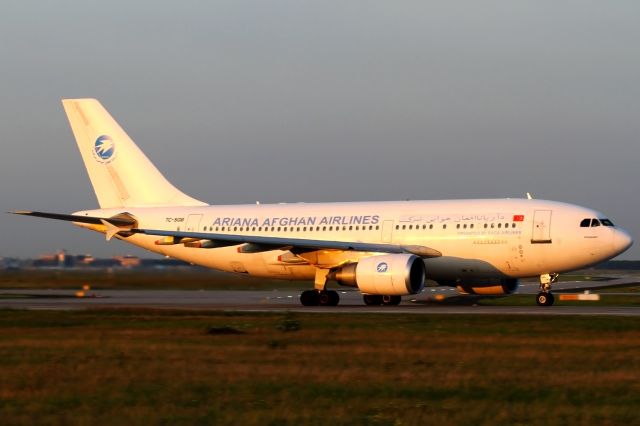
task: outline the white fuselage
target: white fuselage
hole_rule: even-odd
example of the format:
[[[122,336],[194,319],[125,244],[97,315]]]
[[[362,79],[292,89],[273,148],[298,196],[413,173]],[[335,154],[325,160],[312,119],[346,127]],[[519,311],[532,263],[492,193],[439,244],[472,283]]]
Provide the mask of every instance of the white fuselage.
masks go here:
[[[564,272],[589,266],[616,256],[631,245],[631,238],[624,230],[613,226],[580,227],[581,221],[590,218],[603,219],[603,215],[593,210],[565,203],[540,200],[516,199],[497,199],[493,200],[468,200],[297,204],[122,208],[85,211],[75,214],[107,217],[127,212],[137,220],[139,228],[219,234],[247,235],[333,241],[341,241],[424,246],[440,251],[443,256],[425,259],[427,278],[439,281],[485,278],[517,278]],[[320,250],[311,254],[313,262],[309,263],[282,249],[255,253],[240,253],[237,246],[210,249],[186,247],[182,245],[156,245],[157,236],[135,234],[121,239],[154,252],[218,270],[282,279],[313,279],[317,267],[329,268],[377,254],[352,251]]]

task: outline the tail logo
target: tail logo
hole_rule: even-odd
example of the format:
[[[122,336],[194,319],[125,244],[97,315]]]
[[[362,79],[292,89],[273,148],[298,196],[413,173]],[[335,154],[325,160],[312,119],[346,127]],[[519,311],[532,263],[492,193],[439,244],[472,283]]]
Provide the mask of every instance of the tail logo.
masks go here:
[[[108,163],[113,161],[115,152],[115,144],[112,138],[108,135],[100,135],[96,140],[94,146],[94,155],[97,161],[104,163]]]

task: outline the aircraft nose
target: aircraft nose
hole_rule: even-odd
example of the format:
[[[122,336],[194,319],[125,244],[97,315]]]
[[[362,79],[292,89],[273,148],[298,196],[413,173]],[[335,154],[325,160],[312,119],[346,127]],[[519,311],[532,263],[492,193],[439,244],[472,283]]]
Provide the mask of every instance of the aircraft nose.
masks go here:
[[[633,240],[631,236],[624,230],[620,228],[617,228],[615,233],[613,237],[613,247],[616,253],[619,254],[627,250],[633,244]]]

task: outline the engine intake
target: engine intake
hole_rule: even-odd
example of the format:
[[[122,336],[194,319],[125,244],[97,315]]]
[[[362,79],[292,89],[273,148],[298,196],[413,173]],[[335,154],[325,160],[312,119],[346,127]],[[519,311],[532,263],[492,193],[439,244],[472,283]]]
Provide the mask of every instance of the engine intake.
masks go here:
[[[362,259],[357,263],[348,264],[335,271],[333,278],[341,285],[356,286],[362,293],[378,295],[401,295],[416,294],[423,289],[425,281],[425,266],[423,261],[420,257],[409,254],[391,254],[389,255],[373,256]]]

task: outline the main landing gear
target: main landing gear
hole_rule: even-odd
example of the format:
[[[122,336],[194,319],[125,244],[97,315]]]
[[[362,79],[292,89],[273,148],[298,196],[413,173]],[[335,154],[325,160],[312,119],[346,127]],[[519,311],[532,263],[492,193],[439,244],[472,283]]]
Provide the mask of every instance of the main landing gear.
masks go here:
[[[308,290],[303,292],[300,296],[300,300],[302,305],[307,306],[338,306],[340,298],[338,292],[331,290]]]
[[[363,297],[364,303],[369,306],[381,306],[379,305],[392,306],[399,305],[401,301],[401,296],[378,295],[365,294]]]
[[[555,299],[551,291],[552,284],[558,280],[558,274],[553,273],[551,274],[544,274],[540,276],[540,289],[541,291],[537,294],[536,301],[539,306],[550,306],[554,304]]]
[[[331,290],[326,290],[326,284],[330,270],[317,268],[316,272],[314,285],[315,289],[302,292],[300,296],[300,301],[303,306],[338,306],[340,299],[338,292]]]

